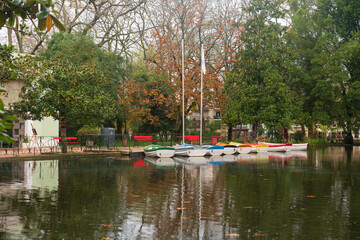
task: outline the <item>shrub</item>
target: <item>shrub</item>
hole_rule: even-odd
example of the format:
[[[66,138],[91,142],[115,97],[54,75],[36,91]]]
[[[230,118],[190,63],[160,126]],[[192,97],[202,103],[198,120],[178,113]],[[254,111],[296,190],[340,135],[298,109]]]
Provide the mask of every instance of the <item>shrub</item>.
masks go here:
[[[296,143],[297,142],[303,142],[304,140],[305,134],[301,131],[296,131],[293,136]]]
[[[100,137],[101,131],[100,127],[94,127],[86,125],[84,126],[78,130],[78,137],[80,141],[81,145],[86,145],[86,140],[93,141],[95,145],[100,144]],[[85,136],[90,134],[95,134],[99,136],[87,136],[87,137]]]

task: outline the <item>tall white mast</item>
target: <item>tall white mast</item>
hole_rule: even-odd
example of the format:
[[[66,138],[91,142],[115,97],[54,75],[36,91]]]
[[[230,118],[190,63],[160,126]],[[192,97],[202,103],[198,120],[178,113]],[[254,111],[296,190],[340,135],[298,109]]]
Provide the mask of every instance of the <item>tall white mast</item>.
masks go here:
[[[203,116],[203,75],[206,73],[205,60],[203,45],[202,43],[201,45],[201,95],[200,112],[200,145],[202,145],[202,136],[203,130],[202,132],[203,122],[202,124]]]
[[[185,107],[184,98],[185,93],[184,88],[184,81],[185,77],[184,70],[184,39],[182,39],[182,45],[181,43],[182,49],[182,122],[183,126],[182,137],[182,142],[184,145],[185,141],[185,116],[184,111]]]

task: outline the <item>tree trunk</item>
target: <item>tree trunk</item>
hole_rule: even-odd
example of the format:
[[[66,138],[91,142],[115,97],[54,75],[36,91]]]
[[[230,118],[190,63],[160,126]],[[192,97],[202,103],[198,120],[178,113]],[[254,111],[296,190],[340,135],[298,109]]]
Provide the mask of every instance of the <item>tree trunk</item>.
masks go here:
[[[354,140],[351,132],[348,132],[346,136],[345,135],[344,143],[347,144],[354,144]]]
[[[177,117],[176,122],[176,130],[175,128],[177,134],[181,133],[182,135],[182,125],[183,127],[182,122],[182,116],[180,113]]]
[[[232,134],[233,126],[231,125],[229,126],[228,127],[228,141],[231,141],[232,139]]]
[[[12,36],[12,30],[9,26],[8,29],[8,44],[9,46],[13,45]]]
[[[254,122],[252,128],[252,137],[253,141],[255,141],[257,137],[258,125],[258,123],[256,122]]]
[[[304,124],[301,124],[302,137],[303,135],[305,138],[306,134],[305,128]]]
[[[67,143],[66,126],[66,121],[65,117],[61,116],[60,118],[61,138],[61,149],[62,153],[67,153]]]
[[[309,125],[308,133],[308,137],[311,139],[317,138],[316,137],[316,133],[315,124],[312,120],[311,123],[310,127]]]

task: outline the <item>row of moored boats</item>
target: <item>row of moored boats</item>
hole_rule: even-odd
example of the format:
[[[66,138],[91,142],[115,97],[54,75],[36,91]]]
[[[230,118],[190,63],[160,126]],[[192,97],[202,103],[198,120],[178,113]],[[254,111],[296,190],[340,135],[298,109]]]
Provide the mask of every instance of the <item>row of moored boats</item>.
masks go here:
[[[155,157],[167,157],[180,156],[191,157],[216,156],[238,154],[256,153],[269,152],[278,152],[301,151],[306,151],[308,144],[306,143],[296,144],[286,143],[288,144],[273,143],[259,142],[258,144],[254,143],[243,143],[231,142],[228,144],[223,143],[219,143],[216,145],[204,145],[200,146],[188,144],[176,145],[175,147],[171,147],[156,145],[149,145],[143,148],[146,156]]]

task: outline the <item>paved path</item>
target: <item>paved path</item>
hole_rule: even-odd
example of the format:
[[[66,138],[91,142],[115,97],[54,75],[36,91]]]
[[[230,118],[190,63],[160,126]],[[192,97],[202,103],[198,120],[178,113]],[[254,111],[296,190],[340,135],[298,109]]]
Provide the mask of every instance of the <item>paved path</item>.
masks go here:
[[[30,148],[18,149],[14,148],[4,149],[0,149],[0,159],[21,158],[25,158],[29,157],[32,158],[38,156],[44,156],[55,155],[60,156],[60,155],[64,156],[70,155],[74,156],[75,155],[79,155],[92,154],[90,155],[99,154],[118,154],[128,156],[132,153],[143,152],[143,147],[134,147],[110,148],[104,148],[100,149],[96,148],[91,149],[87,149],[79,147],[68,147],[68,153],[62,154],[60,147],[57,148],[41,148],[41,152],[39,148]]]

